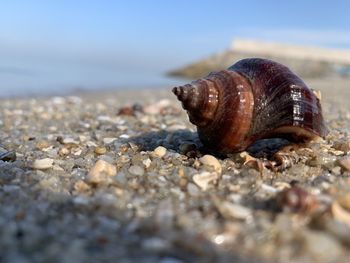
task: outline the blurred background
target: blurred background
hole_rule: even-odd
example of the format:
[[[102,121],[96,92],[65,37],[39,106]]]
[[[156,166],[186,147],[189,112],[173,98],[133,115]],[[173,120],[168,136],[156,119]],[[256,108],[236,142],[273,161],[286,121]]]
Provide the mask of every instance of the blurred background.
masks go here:
[[[241,1],[110,1],[106,0],[94,1],[57,1],[13,0],[2,2],[0,10],[0,96],[61,94],[77,90],[148,88],[170,87],[185,81],[171,76],[186,76],[190,78],[207,71],[213,66],[200,67],[198,63],[211,61],[215,58],[214,69],[218,65],[225,66],[237,57],[264,54],[263,50],[254,50],[254,46],[269,47],[269,43],[282,43],[290,46],[276,46],[283,54],[285,49],[296,45],[302,56],[310,53],[313,49],[302,50],[303,46],[320,48],[316,53],[321,55],[320,63],[328,68],[329,61],[334,57],[323,57],[327,52],[337,57],[347,58],[350,47],[350,22],[348,15],[350,8],[350,1],[268,1],[249,0]],[[334,70],[346,75],[349,69],[346,60],[331,64]],[[197,64],[196,72],[189,74],[186,70]],[[279,59],[280,54],[266,54],[266,56]],[[291,64],[297,69],[300,62],[292,60]],[[303,63],[310,57],[300,57]],[[245,46],[253,46],[253,49],[244,50]],[[331,48],[330,53],[322,48]],[[339,54],[335,49],[344,49]],[[221,61],[224,56],[229,61]],[[317,77],[317,71],[311,75]],[[288,59],[281,59],[288,64]]]

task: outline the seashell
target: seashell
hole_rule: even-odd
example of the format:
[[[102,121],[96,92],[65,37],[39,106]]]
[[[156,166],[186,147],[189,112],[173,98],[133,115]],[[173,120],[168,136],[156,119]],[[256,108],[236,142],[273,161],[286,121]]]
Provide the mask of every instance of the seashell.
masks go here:
[[[173,92],[182,103],[183,108],[187,111],[190,122],[196,125],[199,137],[203,144],[208,148],[214,151],[224,153],[230,153],[244,150],[257,140],[265,138],[285,138],[295,142],[303,142],[323,137],[328,133],[322,114],[320,102],[311,89],[307,87],[305,83],[288,68],[281,64],[270,60],[257,58],[247,58],[239,61],[226,70],[211,73],[206,77],[185,85],[173,88]]]

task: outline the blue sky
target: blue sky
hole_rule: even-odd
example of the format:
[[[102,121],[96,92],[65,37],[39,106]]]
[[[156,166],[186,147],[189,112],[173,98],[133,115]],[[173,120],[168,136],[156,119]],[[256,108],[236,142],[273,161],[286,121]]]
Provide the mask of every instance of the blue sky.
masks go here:
[[[144,76],[158,74],[188,63],[194,60],[227,48],[233,38],[238,37],[278,41],[293,43],[344,48],[350,48],[350,20],[348,16],[350,8],[350,1],[268,1],[254,1],[250,0],[238,1],[112,1],[105,0],[93,1],[70,1],[66,0],[56,1],[13,0],[1,2],[0,10],[0,81],[8,86],[33,86],[33,83],[41,87],[49,86],[54,84],[70,86],[83,86],[89,83],[93,86],[112,86],[127,83],[127,76],[123,83],[118,83],[118,76],[114,81],[113,72],[130,76],[130,84],[135,71]],[[0,90],[6,88],[0,83]],[[17,74],[15,79],[11,73]]]

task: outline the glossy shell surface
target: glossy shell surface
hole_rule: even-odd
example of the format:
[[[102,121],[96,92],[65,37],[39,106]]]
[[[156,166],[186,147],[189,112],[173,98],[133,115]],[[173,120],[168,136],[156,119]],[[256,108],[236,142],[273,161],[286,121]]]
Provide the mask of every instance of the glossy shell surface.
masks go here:
[[[197,126],[199,136],[204,145],[215,151],[226,153],[244,150],[258,139],[273,137],[283,137],[295,142],[311,140],[317,137],[324,137],[327,133],[322,114],[320,101],[301,79],[285,66],[271,60],[257,59],[242,59],[226,70],[211,73],[206,77],[193,82],[184,86],[174,88],[173,91],[187,111],[191,122]]]

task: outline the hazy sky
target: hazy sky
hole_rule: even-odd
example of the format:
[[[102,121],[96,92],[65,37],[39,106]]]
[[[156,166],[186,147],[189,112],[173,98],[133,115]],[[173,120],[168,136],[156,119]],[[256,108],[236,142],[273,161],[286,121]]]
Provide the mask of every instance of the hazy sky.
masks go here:
[[[235,1],[123,1],[111,0],[87,1],[71,0],[43,1],[26,0],[20,1],[2,1],[0,8],[0,80],[7,85],[17,82],[22,85],[26,81],[37,80],[38,86],[52,83],[72,85],[84,85],[89,81],[94,85],[117,85],[118,81],[113,82],[113,71],[132,76],[133,71],[140,71],[144,75],[164,72],[202,57],[227,48],[234,37],[241,37],[344,48],[350,48],[350,21],[349,17],[350,1],[309,1],[305,0],[283,1],[251,1],[247,0]],[[23,82],[19,78],[15,79],[13,75],[22,76]],[[46,79],[40,76],[46,72]],[[99,78],[107,80],[99,82]],[[0,83],[0,89],[5,88]]]

